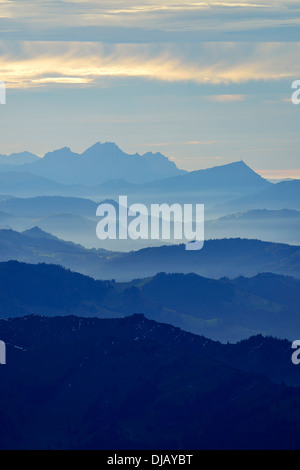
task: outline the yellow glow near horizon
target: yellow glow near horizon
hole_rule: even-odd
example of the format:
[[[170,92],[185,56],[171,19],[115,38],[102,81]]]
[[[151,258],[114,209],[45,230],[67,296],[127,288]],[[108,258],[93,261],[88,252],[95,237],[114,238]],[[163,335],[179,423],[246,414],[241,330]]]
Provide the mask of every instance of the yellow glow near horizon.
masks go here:
[[[211,83],[215,84],[228,83],[243,83],[253,80],[276,80],[289,77],[300,77],[300,63],[294,59],[300,55],[300,43],[293,43],[292,47],[287,43],[278,44],[272,43],[253,44],[209,43],[202,45],[200,49],[193,53],[185,48],[181,51],[175,47],[166,45],[158,50],[148,45],[125,45],[121,44],[108,47],[95,43],[21,42],[11,50],[8,45],[0,42],[0,72],[1,80],[5,81],[8,88],[21,88],[63,83],[84,84],[97,84],[100,79],[114,77],[140,78],[173,82]],[[225,102],[243,100],[241,95],[222,95],[214,99]]]
[[[287,170],[283,169],[282,170],[258,169],[259,170],[254,170],[264,178],[269,179],[279,179],[277,180],[284,179],[300,179],[300,169],[291,169]]]

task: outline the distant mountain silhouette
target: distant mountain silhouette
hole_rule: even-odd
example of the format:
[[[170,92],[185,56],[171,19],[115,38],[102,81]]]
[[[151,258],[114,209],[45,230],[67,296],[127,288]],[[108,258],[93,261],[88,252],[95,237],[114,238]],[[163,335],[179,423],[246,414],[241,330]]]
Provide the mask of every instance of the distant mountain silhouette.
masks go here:
[[[179,176],[171,177],[136,186],[130,189],[128,193],[132,200],[137,200],[148,204],[155,203],[180,203],[205,204],[207,217],[211,218],[215,216],[215,212],[211,212],[212,208],[221,203],[260,192],[265,189],[273,185],[256,173],[243,162],[235,162],[230,164],[215,167],[204,170],[193,171]]]
[[[64,240],[79,244],[84,244],[84,247],[100,249],[104,246],[108,249],[112,249],[117,252],[120,248],[120,243],[117,241],[106,241],[101,243],[96,234],[96,229],[99,218],[96,217],[97,203],[88,199],[57,196],[41,196],[43,197],[25,198],[16,198],[8,197],[0,199],[0,228],[7,228],[22,232],[37,226],[41,229],[58,237]],[[137,242],[132,242],[124,241],[124,248],[128,250],[135,248],[149,246],[144,243],[139,245]],[[108,203],[112,204],[117,208],[118,204],[114,201],[110,200],[105,200],[101,203]]]
[[[240,194],[248,193],[246,194],[254,193],[267,188],[273,185],[256,173],[242,161],[225,165],[213,167],[208,169],[189,172],[183,175],[146,184],[144,190],[155,190],[159,192],[190,192],[197,191],[200,195],[208,191],[214,191],[218,193],[223,192],[229,194],[242,193]]]
[[[19,217],[34,217],[43,216],[43,217],[67,214],[91,217],[95,217],[98,204],[88,199],[67,197],[53,196],[41,196],[43,197],[25,198],[5,198],[0,201],[0,211],[7,212]]]
[[[39,157],[29,152],[23,152],[19,153],[15,153],[7,156],[8,155],[1,155],[0,153],[0,165],[9,165],[16,166],[31,163],[33,163],[39,160]]]
[[[20,233],[10,230],[0,230],[0,261],[18,260],[19,261],[33,263],[44,263],[61,265],[74,271],[100,278],[105,278],[104,266],[106,262],[106,255],[109,253],[104,250],[87,250],[80,246],[69,242],[65,242],[48,233],[44,232],[37,227]],[[0,215],[0,223],[1,221],[1,213]]]
[[[49,319],[38,317],[0,321],[0,336],[7,344],[8,365],[0,369],[1,389],[0,412],[5,432],[1,433],[0,449],[66,449],[145,450],[250,449],[298,449],[300,426],[300,390],[276,384],[266,377],[256,374],[255,368],[258,362],[258,374],[264,368],[258,359],[266,365],[271,359],[268,353],[275,353],[273,367],[276,368],[276,359],[280,356],[280,368],[283,369],[286,345],[275,341],[265,347],[263,338],[253,338],[252,343],[237,346],[234,351],[224,345],[222,352],[225,360],[213,358],[221,352],[218,345],[201,338],[185,333],[176,328],[146,320],[141,314],[124,319],[101,320],[70,317]],[[241,369],[225,363],[237,362],[241,350]],[[290,364],[287,360],[286,370],[290,370]],[[261,355],[257,345],[262,347]]]
[[[226,214],[256,208],[257,195],[273,189],[275,185],[262,178],[243,162],[237,162],[204,170],[185,172],[178,169],[174,164],[161,154],[127,155],[114,144],[102,144],[98,143],[81,155],[72,153],[68,147],[46,154],[44,158],[32,163],[13,167],[14,171],[10,165],[0,165],[0,186],[2,194],[10,194],[17,197],[62,196],[80,198],[90,198],[98,201],[108,198],[118,200],[119,195],[128,194],[130,203],[144,203],[148,205],[154,203],[181,203],[206,204],[206,218],[210,219]],[[278,201],[272,203],[272,210],[285,208],[284,199],[278,197]],[[247,199],[249,195],[254,198],[253,202]],[[293,190],[299,192],[299,187]],[[233,210],[237,206],[238,210]]]
[[[131,183],[144,183],[144,182],[185,173],[183,170],[179,170],[176,165],[160,153],[140,155],[139,154],[131,155],[124,153],[115,143],[106,143],[102,144],[99,142],[80,155],[72,152],[69,148],[63,148],[47,154],[40,160],[23,166],[18,168],[19,171],[24,171],[29,172],[37,176],[45,177],[59,183],[68,184],[80,184],[91,186],[100,184],[109,180],[121,178]]]
[[[275,184],[271,184],[270,187],[256,194],[250,195],[239,199],[233,200],[224,204],[214,207],[214,212],[220,214],[230,214],[241,211],[257,209],[265,209],[272,210],[287,209],[300,210],[300,180],[293,180],[291,181],[286,181]]]
[[[23,231],[36,225],[46,231],[56,235],[60,238],[82,244],[88,248],[102,248],[114,251],[124,251],[137,250],[151,246],[158,246],[164,243],[160,241],[156,242],[151,240],[149,235],[149,240],[127,241],[118,240],[101,242],[96,236],[96,227],[99,220],[96,216],[96,211],[99,203],[85,198],[80,198],[60,196],[43,196],[31,198],[5,197],[0,199],[0,226],[19,231]],[[241,238],[255,239],[277,243],[300,244],[300,211],[285,209],[276,210],[256,209],[228,215],[217,219],[209,219],[210,211],[206,212],[205,231],[206,239]],[[31,180],[37,177],[20,173],[12,173],[18,177],[15,182],[29,176],[27,183],[28,190],[32,192]],[[3,188],[8,190],[5,179],[8,175],[8,185],[10,173],[0,173],[0,182],[4,179]],[[118,208],[118,203],[110,199],[101,201],[107,201]],[[41,180],[38,185],[42,184],[44,188],[52,186]],[[176,200],[185,199],[186,195],[182,195]],[[296,192],[293,199],[295,202],[297,198]],[[7,217],[2,213],[8,213]]]
[[[232,278],[242,275],[247,276],[254,276],[261,272],[268,272],[287,275],[300,278],[299,246],[294,246],[243,239],[213,240],[207,241],[201,251],[187,252],[183,245],[166,246],[143,249],[136,252],[124,253],[109,253],[105,250],[86,249],[81,246],[53,238],[50,244],[44,237],[33,239],[26,232],[22,234],[11,230],[0,230],[0,261],[16,260],[24,262],[35,263],[42,262],[59,264],[67,268],[92,276],[97,279],[115,279],[119,281],[128,281],[139,278],[151,277],[161,272],[174,273],[195,273],[209,278],[218,279],[225,276]]]
[[[108,276],[121,280],[127,281],[134,278],[142,278],[152,276],[160,272],[175,273],[195,273],[203,276],[217,279],[224,276],[233,278],[240,275],[253,276],[260,272],[270,272],[289,275],[300,278],[300,247],[274,243],[262,242],[258,240],[236,239],[224,239],[220,240],[210,240],[205,242],[203,249],[199,251],[187,252],[184,245],[148,248],[135,252],[122,254],[109,260],[106,267]]]
[[[90,186],[71,184],[62,184],[40,176],[14,168],[6,165],[0,166],[0,183],[1,193],[8,194],[12,196],[19,197],[55,196],[78,197],[88,197],[101,198],[104,194],[105,198],[109,194],[115,197],[121,194],[131,194],[139,185],[128,182],[122,179],[117,179],[109,180],[99,185],[94,186]],[[31,167],[27,167],[29,171]]]
[[[130,155],[125,153],[114,143],[108,143],[102,144],[98,142],[80,155],[72,152],[69,148],[64,148],[48,153],[41,159],[13,168],[19,172],[24,172],[49,180],[43,189],[41,180],[33,180],[34,189],[40,187],[41,195],[47,195],[54,194],[90,197],[116,197],[123,192],[148,199],[159,198],[174,199],[175,195],[181,200],[184,196],[199,203],[213,204],[259,192],[273,185],[256,173],[243,162],[235,162],[230,164],[197,171],[187,172],[178,169],[174,163],[166,157],[159,153],[151,153]],[[0,172],[11,171],[11,167],[7,165],[0,165]],[[19,194],[26,192],[26,181],[24,181],[25,188],[20,185]],[[12,194],[17,195],[13,189],[13,182],[11,182]]]
[[[226,216],[215,220],[206,220],[205,227],[206,238],[234,238],[238,237],[243,238],[250,238],[279,243],[284,243],[300,245],[300,211],[286,209],[278,210],[252,210],[231,215]]]
[[[16,317],[31,314],[41,314],[49,316],[60,315],[94,316],[101,318],[109,318],[129,316],[137,312],[145,314],[147,318],[165,322],[191,332],[224,342],[235,341],[259,334],[269,335],[294,340],[295,330],[300,329],[300,316],[298,310],[300,298],[300,280],[272,274],[265,274],[249,279],[238,278],[234,280],[222,279],[218,281],[200,277],[194,274],[159,274],[152,278],[134,281],[130,283],[120,284],[110,281],[98,281],[64,269],[58,266],[42,264],[33,265],[11,261],[7,263],[0,263],[0,318]],[[46,240],[54,245],[56,240]]]
[[[68,187],[52,181],[46,178],[36,176],[30,173],[14,171],[9,171],[1,172],[1,166],[0,168],[0,186],[2,194],[10,194],[14,196],[25,197],[47,195],[65,194],[69,191],[74,193],[77,189],[73,187],[69,188]]]

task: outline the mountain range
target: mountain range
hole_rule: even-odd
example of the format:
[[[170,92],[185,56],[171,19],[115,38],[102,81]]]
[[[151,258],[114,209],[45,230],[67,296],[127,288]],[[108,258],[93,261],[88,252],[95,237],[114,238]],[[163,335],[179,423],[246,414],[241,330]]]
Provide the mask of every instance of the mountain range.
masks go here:
[[[102,248],[114,251],[129,251],[164,244],[162,241],[142,240],[131,241],[113,240],[100,241],[96,236],[96,227],[99,220],[96,216],[96,211],[100,202],[84,198],[60,196],[39,196],[28,198],[1,196],[0,201],[0,227],[23,231],[38,226],[43,230],[65,240],[81,244],[88,248]],[[222,217],[213,219],[214,211],[205,206],[205,240],[225,238],[248,238],[280,243],[300,245],[300,211],[292,209],[261,209],[245,210],[238,213],[229,213]],[[286,197],[283,204],[278,202],[277,206],[297,207],[297,199],[300,188],[298,182],[285,182]],[[274,199],[279,201],[282,187],[278,184],[271,188]],[[108,202],[118,208],[118,203],[112,199],[100,201]],[[18,177],[16,183],[21,180],[27,174],[15,173]],[[7,174],[9,182],[10,173],[0,173],[0,182]],[[132,195],[128,197],[134,202],[139,201],[138,196]],[[260,206],[265,207],[264,199],[261,195]],[[229,211],[234,210],[234,206],[225,205]],[[27,187],[32,189],[30,176]],[[180,195],[179,200],[183,200],[185,196]],[[9,190],[5,184],[1,188]],[[46,189],[48,182],[44,183]]]
[[[177,193],[196,192],[200,195],[209,192],[211,197],[213,193],[220,193],[221,191],[227,194],[227,197],[234,197],[238,193],[244,193],[251,194],[269,188],[272,184],[260,176],[242,161],[238,161],[225,165],[218,166],[204,170],[192,171],[180,176],[152,182],[144,185],[144,192],[169,193]]]
[[[158,242],[138,240],[132,243],[108,240],[104,243],[98,240],[95,233],[97,223],[96,212],[99,202],[108,195],[110,201],[117,206],[117,201],[120,194],[128,194],[129,204],[139,202],[148,205],[155,203],[205,203],[205,225],[206,239],[237,238],[251,238],[278,243],[299,244],[300,181],[294,180],[273,184],[265,180],[251,169],[243,162],[238,162],[205,170],[189,172],[181,172],[176,176],[164,178],[164,171],[156,175],[156,181],[132,183],[122,178],[106,179],[113,176],[107,173],[105,161],[102,169],[103,183],[92,186],[89,179],[89,185],[79,184],[65,184],[49,179],[49,170],[45,170],[46,177],[32,174],[30,169],[49,165],[55,169],[59,168],[60,163],[74,158],[84,164],[87,172],[95,174],[94,162],[103,160],[105,154],[109,160],[110,151],[114,155],[110,158],[120,158],[129,164],[124,166],[130,171],[130,156],[125,154],[113,144],[97,144],[81,155],[73,156],[65,149],[47,155],[30,164],[18,165],[14,171],[8,171],[5,165],[0,166],[0,186],[2,194],[12,194],[0,197],[0,227],[23,231],[38,226],[43,230],[65,240],[81,244],[88,248],[99,248],[116,251],[129,251],[163,244]],[[154,161],[156,157],[146,154],[147,158]],[[144,162],[143,157],[134,156]],[[168,161],[165,156],[163,161]]]
[[[160,272],[175,273],[194,273],[216,279],[226,276],[232,278],[240,275],[253,276],[261,272],[270,272],[288,275],[300,278],[300,269],[299,246],[294,246],[264,242],[258,240],[236,239],[206,240],[203,250],[187,252],[184,245],[165,246],[154,248],[148,248],[129,253],[123,253],[110,258],[104,266],[108,277],[126,281],[135,278],[142,278],[152,276]]]
[[[48,153],[42,158],[26,152],[0,157],[0,339],[7,345],[7,366],[0,366],[0,412],[3,431],[0,440],[0,449],[95,449],[124,450],[273,449],[298,449],[300,425],[300,382],[298,368],[291,362],[292,344],[300,328],[300,182],[292,180],[274,184],[263,178],[241,161],[204,170],[185,172],[160,153],[126,154],[114,143],[98,143],[79,155],[66,148]],[[129,203],[180,203],[205,204],[206,241],[202,250],[189,252],[184,245],[154,246],[133,241],[125,246],[104,241],[102,245],[96,237],[98,202],[108,202],[117,208],[119,195],[127,194]]]
[[[159,153],[147,153],[143,155],[136,154],[132,155],[126,154],[115,143],[106,143],[102,144],[98,142],[81,154],[74,153],[68,148],[63,148],[46,154],[43,158],[18,166],[17,170],[26,172],[38,176],[50,179],[58,183],[67,184],[81,184],[90,186],[99,184],[112,179],[123,178],[130,183],[145,183],[160,178],[178,175],[186,172],[179,170],[175,164]],[[10,166],[0,168],[0,170],[9,170]]]
[[[15,153],[8,155],[6,155],[0,154],[0,165],[7,165],[16,166],[33,163],[39,161],[39,157],[29,152],[23,152],[19,153]]]
[[[163,196],[167,200],[177,198],[191,200],[212,205],[225,201],[259,192],[272,186],[270,182],[264,179],[247,166],[243,161],[204,170],[188,172],[178,169],[172,160],[159,153],[152,153],[128,155],[112,142],[103,144],[99,142],[81,154],[74,153],[68,148],[64,148],[48,153],[42,158],[35,157],[25,152],[18,157],[18,162],[31,160],[27,163],[19,164],[12,169],[12,164],[5,164],[5,160],[15,161],[17,157],[3,157],[0,167],[0,187],[3,186],[2,193],[25,197],[40,195],[63,195],[81,197],[90,197],[94,199],[101,197],[116,197],[125,191],[129,195],[133,195],[137,198],[156,202],[156,198]],[[24,173],[21,177],[18,173]]]
[[[49,319],[35,316],[0,322],[0,337],[7,343],[7,366],[0,368],[0,405],[1,421],[5,432],[1,433],[0,449],[37,450],[52,449],[89,450],[172,450],[176,451],[210,449],[298,449],[300,395],[299,388],[290,388],[283,384],[286,377],[291,382],[296,375],[292,368],[286,343],[257,337],[236,346],[223,346],[181,331],[177,328],[147,320],[141,314],[124,319],[99,320],[70,317]],[[263,376],[261,372],[266,369],[269,376],[273,376],[274,363],[279,358],[280,364],[276,378]]]
[[[213,220],[207,220],[205,224],[205,229],[206,239],[227,238],[245,238],[258,239],[278,243],[283,243],[300,245],[300,211],[288,209],[274,210],[258,209],[229,215]]]
[[[216,279],[226,276],[232,278],[242,275],[248,277],[263,272],[287,275],[300,279],[300,247],[282,244],[243,239],[232,239],[210,240],[205,242],[203,250],[190,252],[186,251],[184,245],[165,246],[154,248],[149,248],[127,253],[112,252],[102,249],[86,249],[77,244],[66,242],[48,234],[36,227],[21,233],[10,230],[0,230],[0,261],[16,260],[31,263],[54,263],[97,279],[113,279],[126,282],[139,278],[151,277],[161,272],[174,273],[195,273],[205,277]]]
[[[140,202],[155,202],[163,198],[162,202],[174,201],[177,196],[177,202],[193,201],[195,203],[205,203],[215,216],[227,215],[248,210],[259,209],[279,210],[284,209],[300,210],[299,180],[285,181],[275,184],[265,180],[242,161],[207,169],[188,172],[178,169],[171,160],[159,153],[152,153],[128,155],[115,144],[99,142],[81,154],[73,153],[68,147],[48,153],[42,159],[27,152],[7,156],[0,156],[0,186],[2,194],[25,197],[49,195],[81,197],[89,197],[95,200],[107,197],[115,197],[124,192]]]
[[[274,184],[264,179],[241,161],[208,169],[189,172],[178,170],[175,164],[160,154],[130,155],[124,153],[114,144],[108,143],[104,144],[98,143],[80,155],[73,153],[66,148],[49,153],[42,158],[26,153],[3,158],[20,163],[28,158],[31,162],[14,166],[2,164],[0,168],[0,186],[2,194],[11,194],[11,197],[3,196],[0,201],[0,227],[23,231],[38,226],[43,230],[68,241],[81,244],[88,248],[99,248],[116,251],[129,251],[158,245],[163,243],[143,241],[128,242],[116,241],[100,242],[96,237],[95,228],[98,221],[95,216],[97,204],[105,198],[117,201],[120,194],[128,194],[129,203],[139,202],[148,205],[155,203],[204,203],[206,215],[206,239],[237,238],[249,238],[280,243],[299,244],[300,182],[296,180],[286,181]],[[140,178],[139,171],[144,174],[147,181]]]
[[[50,316],[59,316],[74,315],[87,317],[110,318],[129,316],[135,313],[143,313],[147,318],[177,326],[185,330],[224,342],[229,341],[237,341],[258,334],[283,338],[294,339],[295,331],[300,328],[300,318],[298,308],[300,297],[300,281],[293,278],[269,273],[258,275],[252,278],[245,278],[213,280],[192,274],[168,274],[162,273],[150,278],[133,281],[129,283],[117,283],[113,281],[96,281],[92,278],[66,270],[58,266],[42,264],[34,265],[10,261],[6,263],[0,263],[0,318],[18,317],[30,314],[40,314]]]
[[[231,214],[242,211],[258,209],[278,210],[285,209],[300,210],[300,180],[293,180],[291,181],[285,181],[272,185],[265,189],[254,194],[250,195],[217,205],[211,210],[216,214],[220,215]]]

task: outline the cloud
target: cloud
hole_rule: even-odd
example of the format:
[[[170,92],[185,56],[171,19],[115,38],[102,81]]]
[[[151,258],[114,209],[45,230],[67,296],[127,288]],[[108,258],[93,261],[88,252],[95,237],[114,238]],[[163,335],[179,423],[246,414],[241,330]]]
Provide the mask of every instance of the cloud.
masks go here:
[[[244,101],[245,97],[244,95],[240,95],[224,94],[226,95],[221,95],[209,96],[207,99],[214,102],[220,103],[239,102]]]
[[[67,39],[72,35],[72,40],[81,40],[83,29],[87,40],[95,40],[88,36],[95,36],[93,28],[97,28],[98,36],[106,36],[111,41],[110,29],[115,28],[118,36],[127,36],[129,28],[139,28],[140,34],[134,40],[141,43],[146,42],[150,31],[175,34],[179,41],[185,33],[188,37],[193,33],[199,34],[202,41],[204,33],[212,38],[223,36],[230,34],[236,35],[236,40],[252,35],[252,39],[257,40],[257,37],[253,37],[253,32],[259,33],[260,38],[276,37],[280,41],[280,35],[292,37],[297,41],[299,37],[300,17],[300,6],[298,0],[270,2],[266,0],[204,1],[189,1],[175,0],[162,2],[157,0],[132,0],[128,2],[116,0],[109,1],[89,0],[55,0],[51,1],[39,0],[10,0],[1,2],[0,27],[3,34],[9,37],[12,30],[18,38],[26,39],[30,34],[37,40],[42,38],[57,41],[57,31]],[[108,28],[105,33],[102,28]],[[5,21],[9,17],[9,23]]]
[[[300,78],[300,64],[298,60],[300,52],[300,43],[285,44],[208,43],[195,46],[191,45],[105,45],[96,43],[36,42],[24,42],[18,43],[0,42],[0,78],[11,88],[32,87],[66,83],[96,85],[106,80],[106,86],[112,78],[134,78],[172,82],[193,82],[199,84],[216,84],[245,83],[249,81],[291,79]],[[212,99],[222,102],[241,100],[241,95],[223,95]]]

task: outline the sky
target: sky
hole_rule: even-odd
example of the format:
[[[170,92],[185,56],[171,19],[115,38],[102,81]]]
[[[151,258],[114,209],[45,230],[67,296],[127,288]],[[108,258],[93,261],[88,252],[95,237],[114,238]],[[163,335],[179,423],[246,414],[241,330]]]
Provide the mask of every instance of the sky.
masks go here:
[[[127,153],[162,152],[183,169],[196,170],[243,159],[248,165],[268,178],[300,177],[299,138],[300,106],[292,105],[292,82],[300,79],[300,0],[191,1],[94,1],[0,0],[0,80],[5,82],[7,90],[7,105],[0,105],[0,154],[8,154],[26,150],[42,156],[48,151],[67,146],[75,152],[81,152],[96,142],[114,141]]]

